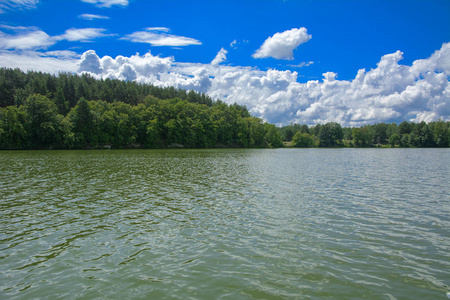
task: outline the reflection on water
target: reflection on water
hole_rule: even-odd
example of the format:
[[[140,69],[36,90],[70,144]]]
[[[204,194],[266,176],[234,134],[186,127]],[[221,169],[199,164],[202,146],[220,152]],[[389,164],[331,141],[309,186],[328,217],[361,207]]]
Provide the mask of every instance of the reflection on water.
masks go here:
[[[327,297],[335,299],[437,299],[444,298],[450,281],[450,235],[449,172],[450,151],[446,149],[280,149],[276,150],[199,150],[43,151],[0,152],[0,226],[1,298],[57,298],[228,299],[322,299]]]

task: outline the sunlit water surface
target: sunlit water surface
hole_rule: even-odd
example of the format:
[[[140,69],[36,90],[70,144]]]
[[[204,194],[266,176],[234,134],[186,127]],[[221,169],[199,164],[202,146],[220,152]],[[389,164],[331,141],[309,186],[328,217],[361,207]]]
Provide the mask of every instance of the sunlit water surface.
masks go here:
[[[271,149],[265,150],[198,150],[50,151],[0,152],[0,299],[6,299],[327,299],[445,299],[450,283],[450,149]]]

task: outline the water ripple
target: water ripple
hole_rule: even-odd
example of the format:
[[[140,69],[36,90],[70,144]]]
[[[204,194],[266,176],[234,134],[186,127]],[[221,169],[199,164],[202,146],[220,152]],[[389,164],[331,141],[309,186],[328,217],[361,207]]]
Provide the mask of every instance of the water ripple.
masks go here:
[[[0,259],[2,264],[0,290],[0,298],[17,299],[57,297],[71,299],[137,298],[176,299],[361,299],[443,298],[449,289],[450,247],[449,151],[445,149],[281,149],[273,150],[63,151],[0,152]]]

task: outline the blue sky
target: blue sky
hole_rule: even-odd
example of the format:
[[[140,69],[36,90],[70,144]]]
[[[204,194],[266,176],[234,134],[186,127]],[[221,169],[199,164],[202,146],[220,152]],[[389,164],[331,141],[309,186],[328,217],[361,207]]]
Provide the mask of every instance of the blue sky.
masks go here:
[[[450,0],[371,1],[279,0],[204,1],[86,0],[2,0],[0,4],[0,67],[17,67],[55,73],[62,71],[90,73],[99,78],[114,78],[196,90],[231,103],[245,104],[253,114],[273,123],[286,124],[291,122],[312,124],[334,121],[347,125],[359,125],[379,122],[430,121],[440,118],[450,120],[450,89],[449,85],[450,49]]]

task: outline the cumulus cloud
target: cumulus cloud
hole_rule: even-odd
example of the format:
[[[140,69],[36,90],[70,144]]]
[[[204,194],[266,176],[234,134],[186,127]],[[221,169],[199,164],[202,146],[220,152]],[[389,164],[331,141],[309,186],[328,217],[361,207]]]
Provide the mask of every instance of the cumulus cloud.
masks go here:
[[[226,61],[226,56],[228,52],[228,51],[223,48],[221,48],[221,49],[217,54],[216,56],[211,62],[212,65],[217,65],[225,61]]]
[[[105,78],[127,80],[138,80],[142,82],[147,82],[147,78],[159,77],[161,73],[169,72],[170,69],[174,60],[172,57],[164,58],[154,56],[149,52],[142,56],[137,54],[130,57],[118,56],[115,59],[109,56],[99,57],[94,50],[90,50],[83,53],[79,62],[78,73],[89,73],[95,77],[100,78]]]
[[[128,6],[129,3],[128,0],[80,0],[83,2],[94,4],[98,7],[106,7],[108,8],[114,5],[121,6]]]
[[[9,10],[26,9],[31,9],[36,8],[37,4],[40,0],[4,0],[0,2],[0,13],[4,13]]]
[[[137,54],[128,57],[120,55],[114,58],[109,56],[100,57],[92,50],[87,51],[80,57],[69,51],[39,53],[27,50],[15,51],[0,50],[0,65],[8,67],[18,67],[25,70],[30,69],[54,73],[61,71],[88,73],[97,78],[106,78],[128,80],[162,86],[190,89],[206,93],[214,99],[220,99],[228,103],[238,103],[247,106],[251,113],[272,123],[281,124],[297,123],[306,124],[337,122],[345,126],[358,126],[380,122],[429,121],[440,119],[450,120],[450,43],[446,43],[429,57],[415,61],[410,65],[400,64],[404,54],[399,51],[382,56],[374,69],[360,69],[352,80],[339,80],[338,74],[330,71],[324,73],[322,80],[311,80],[305,83],[298,82],[298,72],[287,70],[271,70],[263,71],[255,68],[220,64],[226,56],[223,50],[219,51],[216,62],[207,64],[178,62],[172,57],[153,56],[150,52],[143,55]]]
[[[312,36],[307,33],[307,29],[303,27],[300,28],[294,28],[290,30],[285,31],[281,33],[277,33],[270,37],[266,39],[259,49],[252,55],[255,58],[264,58],[271,57],[277,59],[293,60],[293,50],[297,48],[299,45],[304,43],[310,40]]]
[[[83,14],[79,16],[79,18],[87,20],[106,19],[109,19],[109,17],[107,16],[91,14]]]
[[[100,59],[97,55],[94,50],[88,50],[82,54],[79,65],[79,67],[78,71],[81,71],[90,73],[95,74],[97,75],[102,73],[102,69],[100,61]]]
[[[202,92],[206,92],[210,89],[212,82],[210,75],[212,69],[210,65],[179,63],[175,66],[173,57],[162,58],[158,56],[154,56],[149,52],[142,56],[137,54],[130,57],[118,56],[114,58],[107,56],[100,58],[93,50],[89,50],[82,55],[78,65],[78,73],[88,73],[97,78],[106,78],[124,80],[128,81],[132,80],[143,83],[149,83],[161,86],[170,86]]]
[[[316,82],[312,89],[308,91],[306,95],[315,95],[309,100],[312,104],[306,109],[299,109],[296,114],[297,122],[316,123],[320,121],[335,121],[351,125],[359,125],[376,122],[401,121],[405,120],[412,121],[428,121],[442,117],[446,120],[450,119],[450,86],[448,78],[450,71],[448,67],[450,60],[450,43],[445,44],[429,58],[415,61],[411,67],[399,64],[404,54],[399,51],[383,56],[375,69],[368,71],[364,69],[359,70],[355,78],[351,81],[338,81],[333,74],[325,73],[323,83]],[[322,109],[319,114],[317,109]]]
[[[151,27],[144,30],[146,31],[138,31],[128,35],[122,39],[137,43],[147,43],[153,46],[171,46],[173,47],[178,46],[199,45],[203,44],[201,42],[195,39],[187,37],[168,34],[169,29],[164,27]]]
[[[358,126],[377,122],[426,121],[435,120],[440,117],[450,121],[450,84],[448,79],[450,75],[450,42],[428,58],[416,61],[410,66],[399,64],[404,55],[400,51],[382,56],[376,68],[370,70],[360,69],[353,80],[338,80],[338,74],[334,72],[325,72],[322,80],[312,80],[302,84],[297,81],[298,73],[291,71],[270,70],[264,71],[248,67],[220,65],[226,58],[226,50],[221,49],[214,60],[209,64],[175,62],[173,58],[163,58],[146,53],[143,57],[137,54],[130,57],[119,56],[114,59],[107,56],[100,58],[92,51],[84,54],[81,60],[79,71],[92,73],[97,76],[130,80],[162,86],[171,86],[204,92],[216,99],[221,99],[229,103],[236,102],[247,106],[252,114],[261,117],[270,122],[279,124],[298,123],[307,124],[324,123],[333,121],[348,126]]]

